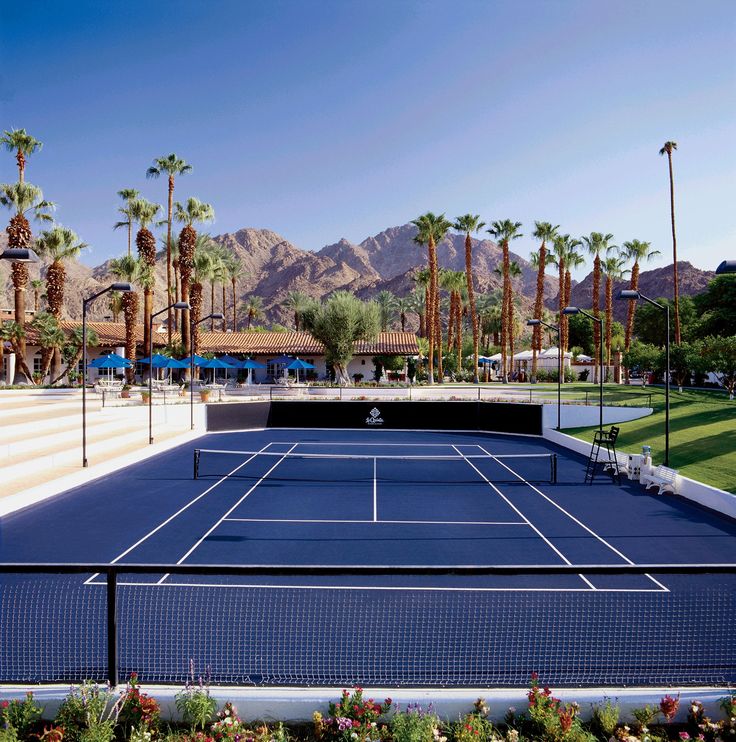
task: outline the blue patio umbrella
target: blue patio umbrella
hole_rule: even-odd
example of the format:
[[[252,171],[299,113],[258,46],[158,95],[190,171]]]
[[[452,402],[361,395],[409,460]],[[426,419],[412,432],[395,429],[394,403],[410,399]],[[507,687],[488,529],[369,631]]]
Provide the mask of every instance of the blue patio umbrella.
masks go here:
[[[241,361],[228,354],[226,354],[219,357],[219,359],[225,362],[230,364],[236,368]]]
[[[287,370],[295,370],[297,383],[299,382],[299,370],[314,369],[314,365],[302,360],[297,358],[288,365],[286,367]]]
[[[481,365],[492,365],[496,362],[486,357],[479,357],[478,364]]]
[[[108,376],[112,376],[112,369],[121,368],[129,369],[132,365],[130,360],[116,354],[108,354],[89,362],[88,367],[100,369],[108,369]]]
[[[230,369],[236,367],[231,364],[217,358],[215,358],[205,362],[207,363],[200,364],[200,368],[209,369],[213,369],[213,382],[214,384],[215,374],[217,369]],[[226,377],[227,379],[227,372]]]
[[[277,366],[282,366],[287,365],[293,361],[293,358],[285,355],[280,356],[280,357],[268,360],[268,363]]]
[[[154,354],[152,358],[153,358],[153,368],[166,368],[169,361],[174,360],[167,356],[160,354]],[[138,362],[146,365],[151,364],[151,358],[147,357],[139,360]]]
[[[203,357],[195,353],[193,356],[193,362],[195,366],[200,367],[209,361],[209,359]],[[181,360],[189,364],[190,364],[191,355],[186,357]]]
[[[250,359],[238,363],[238,368],[247,369],[248,371],[248,384],[252,383],[252,370],[259,368],[266,368],[266,365],[257,361]]]

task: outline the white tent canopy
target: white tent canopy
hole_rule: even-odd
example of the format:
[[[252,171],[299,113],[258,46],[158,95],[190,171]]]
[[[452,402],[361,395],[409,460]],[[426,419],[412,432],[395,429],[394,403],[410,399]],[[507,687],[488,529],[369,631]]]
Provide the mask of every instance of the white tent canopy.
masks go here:
[[[540,355],[540,357],[547,358],[553,357],[554,358],[558,358],[559,354],[559,350],[558,347],[552,347],[544,351]],[[569,351],[564,353],[564,358],[571,358],[572,355]]]

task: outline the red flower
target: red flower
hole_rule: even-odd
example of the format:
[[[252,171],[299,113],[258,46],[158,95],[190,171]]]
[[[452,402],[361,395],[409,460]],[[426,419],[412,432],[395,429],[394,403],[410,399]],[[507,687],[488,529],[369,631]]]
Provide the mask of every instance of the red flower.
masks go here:
[[[538,673],[535,671],[531,673],[531,680],[533,681],[537,681],[539,677]]]
[[[666,694],[660,701],[660,710],[667,721],[670,721],[676,714],[679,708],[680,703],[679,696],[674,698]]]

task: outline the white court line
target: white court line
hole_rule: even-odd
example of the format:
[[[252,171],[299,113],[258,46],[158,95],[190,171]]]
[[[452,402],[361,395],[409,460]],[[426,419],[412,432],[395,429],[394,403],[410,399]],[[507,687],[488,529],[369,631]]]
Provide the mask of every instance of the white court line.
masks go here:
[[[202,536],[175,564],[181,564],[190,556],[213,531],[217,529],[226,518],[262,483],[279,464],[283,462],[286,456],[292,451],[295,446],[292,446],[256,483],[250,487],[242,497],[213,525],[205,532]],[[170,574],[166,573],[157,583],[162,584]]]
[[[376,522],[378,521],[377,514],[377,461],[375,456],[373,459],[373,521]]]
[[[587,593],[591,592],[590,588],[566,588],[526,587],[511,588],[495,587],[448,587],[426,586],[367,586],[345,585],[275,585],[259,583],[253,584],[168,582],[164,583],[140,582],[117,582],[118,586],[127,586],[158,588],[180,587],[184,588],[255,589],[270,590],[274,589],[285,590],[336,590],[357,591],[361,590],[378,591],[413,591],[436,592],[543,592],[568,593]],[[663,590],[639,588],[632,589],[618,588],[598,588],[595,592],[604,593],[635,593],[662,594]],[[92,582],[88,585],[106,586],[106,582]]]
[[[275,518],[225,518],[224,520],[228,522],[251,522],[274,523],[317,523],[350,524],[372,523],[376,520],[356,519],[297,519]],[[383,524],[406,524],[413,525],[417,524],[440,525],[480,525],[484,526],[489,525],[512,526],[528,526],[528,522],[500,521],[443,521],[421,520],[384,520],[379,522]]]
[[[526,522],[549,547],[567,564],[572,566],[572,564],[558,548],[553,545],[536,526],[504,495],[471,461],[464,457],[460,450],[456,446],[452,446],[464,459],[482,478],[518,515],[526,521]],[[589,585],[591,590],[596,590],[595,586],[586,578],[581,573],[579,576],[585,583]]]
[[[111,560],[110,564],[115,564],[121,559],[186,510],[191,506],[218,486],[229,477],[255,458],[255,454],[235,468],[230,472],[185,505],[153,529],[127,549]],[[91,584],[91,581],[100,573],[96,573],[86,580],[84,584]],[[273,442],[270,442],[261,448],[260,453],[265,451]]]
[[[527,481],[520,475],[480,445],[476,444],[482,451],[490,456],[499,464],[505,468],[525,484],[549,502],[564,514],[602,543],[630,565],[635,565],[635,563],[603,538],[549,497],[534,485]],[[669,592],[669,589],[649,574],[644,575],[660,587],[664,592]]]

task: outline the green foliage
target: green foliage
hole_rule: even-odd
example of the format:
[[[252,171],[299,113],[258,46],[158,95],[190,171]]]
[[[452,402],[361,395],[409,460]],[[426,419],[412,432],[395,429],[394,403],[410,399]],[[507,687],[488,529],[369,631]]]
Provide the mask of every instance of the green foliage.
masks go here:
[[[723,275],[717,277],[709,283],[707,290],[702,294],[695,296],[693,299],[698,317],[697,326],[697,334],[702,336],[707,335],[730,335],[736,327],[736,275]]]
[[[579,708],[576,703],[563,704],[561,700],[554,697],[548,687],[540,688],[537,674],[533,673],[528,694],[529,708],[529,716],[534,734],[534,738],[548,740],[552,742],[581,742],[594,741],[596,737],[585,731],[581,725],[578,714]]]
[[[211,721],[217,709],[217,702],[210,696],[209,683],[204,681],[202,677],[195,679],[194,663],[190,661],[190,676],[183,690],[178,693],[175,697],[176,708],[182,716],[183,721],[190,726],[192,733],[199,729],[204,731],[207,723]]]
[[[0,742],[19,742],[19,737],[16,730],[12,725],[9,725],[5,727],[0,727]]]
[[[409,704],[404,712],[397,710],[396,714],[391,718],[389,727],[394,742],[435,742],[439,739],[440,721],[431,704],[425,710],[418,704]]]
[[[14,731],[21,738],[27,738],[39,723],[43,709],[34,702],[33,692],[28,692],[23,700],[14,699],[8,702],[7,705],[0,707],[0,725],[5,726],[12,727]]]
[[[634,335],[642,342],[663,347],[665,342],[666,328],[665,312],[651,304],[638,302],[634,320]],[[689,296],[680,296],[679,311],[682,334],[684,338],[689,339],[697,332],[697,310],[693,298]],[[673,301],[665,298],[657,298],[657,303],[670,306],[670,331],[674,338],[674,308]]]
[[[595,734],[604,739],[608,739],[613,735],[619,721],[620,711],[619,706],[615,704],[608,698],[604,698],[603,704],[593,704],[591,719],[591,731]]]
[[[55,723],[64,729],[64,739],[68,742],[111,742],[121,706],[120,700],[116,701],[111,692],[95,683],[86,681],[79,686],[72,687],[71,692],[62,703],[56,716]]]
[[[121,707],[119,717],[119,722],[130,734],[134,730],[157,730],[160,718],[160,710],[158,702],[148,694],[142,693],[139,686],[137,673],[132,673],[121,697]]]
[[[569,329],[568,347],[578,347],[585,354],[593,356],[595,348],[594,341],[594,322],[582,314],[568,315]]]
[[[352,693],[344,689],[338,703],[330,702],[328,718],[324,718],[317,711],[313,716],[315,737],[332,742],[367,742],[377,739],[379,735],[378,728],[379,719],[391,709],[391,699],[385,699],[383,703],[375,702],[372,698],[363,699],[363,688],[356,687]]]
[[[736,334],[729,337],[709,337],[704,340],[702,346],[703,363],[712,371],[716,373],[724,387],[729,391],[730,398],[733,399],[736,386]]]
[[[629,350],[624,352],[623,357],[623,362],[626,368],[640,370],[645,373],[653,371],[659,368],[661,363],[661,352],[659,347],[636,340],[631,343]]]

